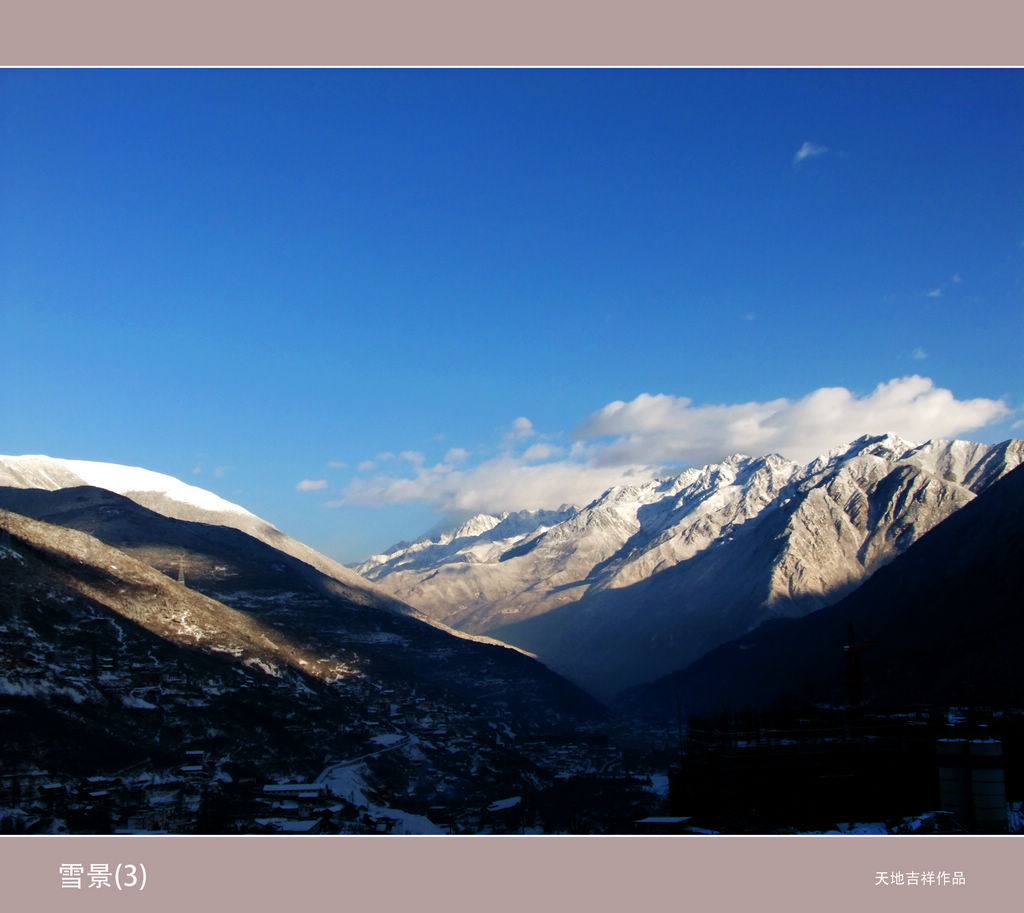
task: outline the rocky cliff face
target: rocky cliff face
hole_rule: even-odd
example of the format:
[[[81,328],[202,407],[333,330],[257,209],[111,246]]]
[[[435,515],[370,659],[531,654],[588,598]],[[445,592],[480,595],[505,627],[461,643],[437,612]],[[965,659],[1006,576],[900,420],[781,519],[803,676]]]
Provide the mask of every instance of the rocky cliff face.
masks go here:
[[[1018,671],[1024,642],[1024,617],[1020,597],[1024,575],[1024,467],[1016,468],[926,534],[842,600],[809,615],[766,624],[716,648],[692,664],[657,681],[628,691],[620,699],[621,710],[663,721],[675,719],[679,705],[686,713],[709,714],[765,709],[782,700],[804,708],[811,701],[842,705],[861,698],[874,712],[892,712],[923,704],[1019,708],[1024,700],[1024,681]],[[845,661],[851,634],[867,648],[860,652],[858,694],[852,694]]]

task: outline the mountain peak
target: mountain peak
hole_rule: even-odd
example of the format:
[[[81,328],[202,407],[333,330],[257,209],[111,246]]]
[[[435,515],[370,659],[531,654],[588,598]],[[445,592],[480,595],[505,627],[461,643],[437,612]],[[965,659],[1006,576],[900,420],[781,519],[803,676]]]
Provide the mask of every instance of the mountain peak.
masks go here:
[[[19,456],[0,455],[0,484],[16,487],[28,487],[55,490],[77,484],[100,488],[127,496],[134,492],[147,492],[164,496],[179,503],[218,513],[231,513],[254,517],[249,511],[207,490],[185,483],[174,477],[143,468],[104,462],[55,458],[38,454]]]
[[[851,442],[831,448],[807,464],[808,471],[813,474],[836,464],[850,460],[860,456],[875,456],[887,459],[900,459],[922,445],[909,442],[892,432],[888,432],[881,434],[865,434]]]
[[[479,513],[461,522],[453,528],[442,534],[439,541],[446,542],[462,538],[480,536],[497,526],[508,515],[504,513],[497,515]]]

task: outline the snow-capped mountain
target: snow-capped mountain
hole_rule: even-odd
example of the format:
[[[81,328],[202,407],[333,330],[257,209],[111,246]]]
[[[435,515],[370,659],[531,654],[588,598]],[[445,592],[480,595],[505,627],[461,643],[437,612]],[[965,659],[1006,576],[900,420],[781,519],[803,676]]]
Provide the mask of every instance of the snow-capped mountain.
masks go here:
[[[375,556],[354,567],[359,573],[420,608],[462,629],[478,632],[492,630],[578,600],[586,590],[626,586],[695,555],[718,536],[724,526],[756,515],[793,476],[798,467],[774,455],[758,460],[735,455],[719,464],[688,470],[676,477],[610,490],[583,509],[566,507],[554,512],[535,511],[497,517],[481,515],[447,533]],[[466,534],[466,527],[485,530],[478,535]]]
[[[489,634],[529,650],[556,669],[602,696],[682,667],[718,645],[773,617],[802,615],[838,599],[985,488],[1024,461],[1024,442],[1013,440],[992,446],[962,441],[906,442],[893,435],[866,436],[803,465],[772,455],[756,458],[741,455],[646,484],[612,489],[581,510],[568,510],[565,519],[501,537],[499,524],[473,518],[484,534],[417,542],[357,565],[357,571],[420,609],[464,630]]]
[[[423,603],[425,613],[446,623],[468,631],[482,630],[481,626],[466,622],[475,609],[510,596],[530,586],[536,581],[516,578],[514,574],[492,575],[487,570],[515,556],[515,547],[523,544],[527,547],[553,527],[571,519],[578,511],[566,506],[554,511],[535,510],[493,515],[479,514],[435,535],[422,538],[412,543],[403,543],[356,566],[355,570],[369,581],[380,580],[387,592],[407,592],[406,602],[415,598]],[[445,574],[445,585],[435,590],[434,586],[421,587],[419,582],[430,579],[435,571]]]
[[[168,518],[234,528],[246,533],[278,550],[309,564],[346,587],[346,596],[360,603],[378,605],[409,613],[410,610],[348,568],[290,537],[269,523],[242,507],[226,500],[207,490],[183,482],[171,476],[142,468],[109,463],[55,458],[42,455],[0,456],[0,487],[54,491],[83,486],[89,486],[116,493]]]

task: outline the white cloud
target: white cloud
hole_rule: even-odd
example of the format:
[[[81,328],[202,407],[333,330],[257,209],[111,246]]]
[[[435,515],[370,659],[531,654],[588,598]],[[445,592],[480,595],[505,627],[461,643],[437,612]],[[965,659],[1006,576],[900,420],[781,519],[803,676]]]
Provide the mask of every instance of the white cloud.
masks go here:
[[[375,461],[370,460],[366,460],[358,464],[357,471],[362,472],[370,471],[374,469],[376,465]]]
[[[525,417],[518,417],[513,422],[510,430],[505,436],[506,440],[524,440],[533,436],[535,432],[531,421]]]
[[[318,480],[313,480],[305,479],[296,484],[295,489],[297,491],[303,492],[323,490],[328,487],[327,481],[322,479]]]
[[[529,447],[523,454],[523,459],[527,461],[536,461],[545,460],[564,454],[564,449],[554,445],[543,443],[537,443]]]
[[[368,479],[356,479],[345,490],[343,504],[373,504],[423,502],[431,504],[439,512],[495,512],[556,507],[563,503],[585,504],[611,486],[654,477],[653,467],[607,467],[564,461],[528,466],[521,458],[503,454],[467,470],[457,470],[446,464],[417,468],[415,477],[407,478],[381,475]]]
[[[962,278],[959,273],[955,273],[952,278],[953,284],[958,284],[962,282]]]
[[[576,428],[570,450],[544,443],[511,445],[507,435],[500,454],[466,467],[451,449],[438,464],[411,463],[407,477],[384,473],[355,480],[344,490],[342,503],[374,504],[419,502],[431,504],[438,512],[482,512],[556,507],[563,503],[585,504],[611,486],[650,479],[664,473],[666,465],[708,463],[737,452],[758,455],[775,452],[801,463],[868,433],[893,432],[911,441],[953,437],[1010,415],[1010,410],[998,399],[959,400],[927,378],[914,375],[884,382],[862,397],[842,387],[822,387],[801,398],[717,405],[695,405],[689,398],[660,394],[641,394],[630,402],[614,401],[587,418]]]
[[[894,432],[913,442],[952,436],[983,426],[1009,414],[1004,402],[990,399],[957,400],[950,390],[937,388],[930,379],[914,375],[881,383],[870,394],[860,397],[842,387],[823,387],[797,400],[781,399],[740,404],[695,406],[687,397],[642,394],[629,403],[615,401],[582,422],[574,436],[578,441],[612,437],[595,459],[600,465],[623,465],[636,461],[664,463],[710,461],[734,451],[757,455],[775,451],[793,460],[809,460],[827,450],[868,433]]]
[[[443,459],[445,463],[458,463],[467,459],[470,455],[469,451],[459,447],[455,447],[448,450],[445,454]]]
[[[911,354],[911,357],[916,360],[923,360],[927,359],[927,352],[923,347],[917,346]]]
[[[937,288],[930,290],[927,294],[928,297],[937,298],[942,297],[943,292],[941,287],[937,287]]]
[[[419,451],[407,450],[399,454],[400,458],[416,465],[422,464],[425,460],[425,455]]]
[[[808,142],[804,142],[794,155],[794,164],[799,163],[808,158],[817,157],[828,153],[828,147]]]
[[[330,461],[328,464],[329,468],[340,470],[347,469],[349,464],[345,461]]]

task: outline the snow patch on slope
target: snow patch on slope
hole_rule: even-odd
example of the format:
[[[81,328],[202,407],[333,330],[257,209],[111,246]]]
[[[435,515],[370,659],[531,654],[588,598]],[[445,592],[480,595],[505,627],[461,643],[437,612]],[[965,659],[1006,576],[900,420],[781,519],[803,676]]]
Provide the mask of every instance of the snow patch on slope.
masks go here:
[[[56,461],[66,467],[90,485],[130,497],[132,491],[151,491],[163,494],[175,501],[206,511],[214,511],[251,517],[255,515],[206,489],[187,484],[171,476],[134,466],[119,466],[115,463],[95,463],[83,460],[62,460]]]
[[[175,501],[205,510],[238,514],[249,517],[255,517],[249,511],[206,490],[183,482],[171,476],[142,468],[102,462],[54,458],[42,455],[0,456],[0,462],[19,473],[25,481],[36,481],[35,487],[53,490],[69,487],[68,473],[80,479],[82,484],[100,488],[128,497],[133,493],[150,492],[163,495]]]

